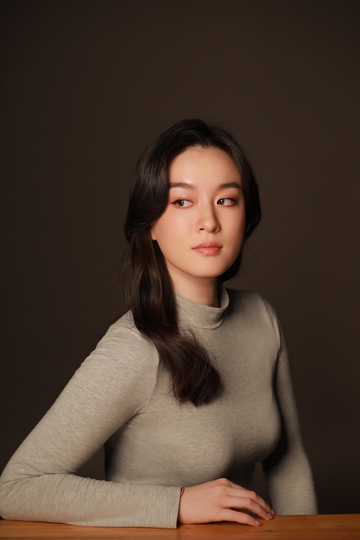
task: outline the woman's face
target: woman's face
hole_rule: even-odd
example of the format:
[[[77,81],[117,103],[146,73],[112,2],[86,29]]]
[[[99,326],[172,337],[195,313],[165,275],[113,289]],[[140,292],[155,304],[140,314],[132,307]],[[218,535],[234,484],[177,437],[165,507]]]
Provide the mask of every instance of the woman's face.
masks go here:
[[[217,277],[222,274],[235,262],[243,245],[246,217],[241,175],[236,165],[227,153],[217,148],[206,148],[194,147],[186,150],[171,162],[168,173],[169,181],[169,201],[166,209],[159,219],[151,225],[151,240],[156,240],[163,254],[176,291],[189,297],[184,291],[190,286],[217,283]]]

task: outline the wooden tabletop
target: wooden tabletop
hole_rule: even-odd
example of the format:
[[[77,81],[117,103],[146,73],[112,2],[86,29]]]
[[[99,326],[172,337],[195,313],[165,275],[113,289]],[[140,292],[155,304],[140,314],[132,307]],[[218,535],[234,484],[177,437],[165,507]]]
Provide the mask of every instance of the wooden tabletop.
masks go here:
[[[77,539],[88,540],[97,539],[146,540],[165,539],[198,540],[218,539],[225,540],[238,538],[242,540],[360,540],[360,514],[355,515],[327,515],[305,516],[277,516],[270,522],[263,522],[260,527],[252,527],[231,523],[216,523],[201,525],[180,525],[177,530],[165,529],[84,527],[60,524],[12,521],[0,521],[0,538],[19,539]]]

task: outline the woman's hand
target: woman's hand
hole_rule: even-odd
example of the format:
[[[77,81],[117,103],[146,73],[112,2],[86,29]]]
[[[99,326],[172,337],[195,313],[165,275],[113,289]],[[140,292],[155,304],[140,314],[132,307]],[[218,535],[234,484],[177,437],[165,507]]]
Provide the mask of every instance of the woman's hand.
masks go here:
[[[265,501],[254,492],[245,489],[233,483],[226,479],[219,479],[217,480],[192,487],[186,487],[180,502],[178,520],[181,523],[191,524],[224,521],[229,521],[256,526],[262,524],[248,513],[249,511],[266,520],[270,520],[274,517],[275,513]]]

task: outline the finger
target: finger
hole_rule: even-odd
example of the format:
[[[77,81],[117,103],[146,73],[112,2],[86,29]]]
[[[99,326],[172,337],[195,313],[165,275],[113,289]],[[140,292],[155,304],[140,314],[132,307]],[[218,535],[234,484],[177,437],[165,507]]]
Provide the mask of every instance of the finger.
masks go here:
[[[221,478],[212,482],[217,486],[228,487],[231,491],[231,489],[235,489],[241,493],[241,495],[245,497],[248,496],[255,500],[260,506],[264,507],[267,512],[274,515],[275,513],[267,502],[259,496],[256,492],[248,490],[245,488],[225,478]]]
[[[263,508],[266,513],[273,517],[275,514],[271,508],[268,503],[267,503],[259,496],[253,491],[247,490],[233,483],[234,488],[232,487],[223,487],[223,495],[230,496],[230,497],[239,498],[250,499],[254,501],[259,507]]]
[[[250,492],[246,495],[249,497],[254,500],[254,502],[258,504],[261,507],[265,509],[265,511],[272,515],[272,509],[268,503],[254,492]]]
[[[221,521],[228,521],[235,522],[252,526],[260,526],[261,522],[256,519],[249,514],[245,512],[241,512],[225,508],[224,508],[219,517]]]
[[[229,497],[224,502],[224,506],[239,510],[248,510],[262,518],[266,520],[270,520],[273,519],[273,515],[265,509],[250,497]]]
[[[265,511],[273,517],[275,514],[274,510],[271,507],[265,500],[260,497],[255,493],[256,497],[253,499],[255,503],[256,503],[261,507],[265,509]]]
[[[241,494],[242,497],[248,497],[255,501],[259,506],[265,509],[265,511],[273,516],[274,514],[273,510],[267,502],[259,496],[256,492],[243,489],[243,488],[237,491],[243,492]]]

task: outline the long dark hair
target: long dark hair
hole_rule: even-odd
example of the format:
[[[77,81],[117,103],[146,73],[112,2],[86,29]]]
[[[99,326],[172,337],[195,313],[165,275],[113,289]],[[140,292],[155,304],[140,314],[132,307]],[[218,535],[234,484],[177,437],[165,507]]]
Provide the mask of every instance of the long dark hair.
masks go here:
[[[151,240],[150,225],[162,215],[168,205],[168,167],[173,159],[190,147],[218,148],[226,152],[233,160],[241,173],[246,213],[245,241],[250,236],[260,221],[261,213],[258,189],[252,168],[242,149],[233,136],[223,128],[215,125],[210,125],[199,119],[191,119],[178,122],[159,135],[153,143],[143,153],[138,163],[134,184],[130,196],[128,211],[125,226],[125,235],[129,245],[128,263],[132,274],[132,285],[130,290],[129,307],[132,311],[134,322],[139,331],[154,344],[158,352],[161,364],[170,372],[173,393],[180,403],[190,401],[196,406],[210,402],[216,395],[220,387],[220,376],[211,364],[207,353],[191,333],[185,334],[179,331],[175,296],[171,279],[162,253],[156,241]],[[241,252],[236,261],[219,279],[225,281],[235,276],[241,267]]]

